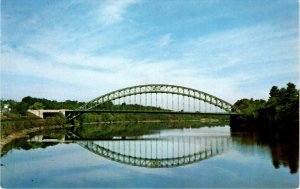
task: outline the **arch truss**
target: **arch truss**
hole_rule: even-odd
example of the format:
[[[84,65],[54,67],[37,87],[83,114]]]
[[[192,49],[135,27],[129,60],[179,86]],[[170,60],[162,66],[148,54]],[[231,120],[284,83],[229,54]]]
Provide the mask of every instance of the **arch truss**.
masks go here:
[[[208,112],[213,113],[217,112],[227,114],[236,113],[232,105],[224,100],[210,94],[194,89],[180,86],[161,84],[149,84],[147,85],[141,85],[129,87],[114,91],[111,92],[98,97],[86,103],[82,106],[75,110],[74,109],[75,114],[70,114],[67,118],[72,119],[80,115],[80,112],[95,110],[103,110],[119,112],[122,111],[126,112],[127,111],[160,112],[181,113],[187,112],[202,113]]]

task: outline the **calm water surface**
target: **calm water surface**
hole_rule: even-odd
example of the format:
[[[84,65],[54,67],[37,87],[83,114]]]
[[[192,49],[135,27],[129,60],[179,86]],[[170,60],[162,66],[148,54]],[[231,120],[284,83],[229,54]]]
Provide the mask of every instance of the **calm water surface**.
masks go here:
[[[70,131],[62,130],[56,130],[41,132],[26,138],[18,140],[6,146],[1,158],[1,186],[5,188],[10,187],[67,187],[71,188],[78,187],[89,187],[93,188],[110,187],[128,187],[132,188],[143,187],[181,187],[185,188],[192,187],[217,187],[221,188],[232,187],[265,187],[296,188],[299,184],[298,160],[299,156],[297,147],[287,144],[270,143],[260,140],[257,135],[232,132],[229,126],[209,126],[176,128],[164,125],[152,127],[145,125],[138,126],[94,125],[87,125]]]

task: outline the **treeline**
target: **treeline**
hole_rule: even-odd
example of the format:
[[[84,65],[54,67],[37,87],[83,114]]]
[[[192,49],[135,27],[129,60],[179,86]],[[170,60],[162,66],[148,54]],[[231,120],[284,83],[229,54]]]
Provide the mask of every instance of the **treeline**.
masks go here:
[[[11,109],[11,114],[27,115],[27,110],[30,109],[75,109],[85,104],[83,102],[68,100],[67,100],[63,102],[59,102],[55,100],[50,100],[43,98],[37,98],[28,96],[23,98],[20,102],[12,100],[0,100],[1,108],[3,108],[5,104],[8,104]],[[95,104],[95,108],[93,109],[106,110],[154,110],[161,111],[161,110],[168,111],[159,107],[147,106],[146,106],[135,104],[129,104],[123,103],[119,105],[116,105],[109,101],[99,105]],[[93,106],[93,104],[88,104]]]
[[[267,101],[263,100],[245,99],[239,100],[233,105],[244,114],[240,116],[231,117],[231,127],[238,127],[247,125],[248,128],[251,125],[259,127],[269,127],[281,129],[282,128],[287,129],[287,128],[299,130],[299,90],[296,89],[296,85],[292,83],[288,83],[287,87],[279,88],[275,86],[272,87],[269,93],[269,97]]]
[[[27,96],[22,99],[21,102],[16,101],[12,100],[1,100],[1,109],[3,108],[5,104],[9,104],[10,109],[11,107],[11,112],[17,114],[26,115],[28,109],[74,109],[84,104],[84,102],[73,101],[71,100],[67,100],[63,102],[59,102],[55,100],[50,100],[43,98],[38,98]]]

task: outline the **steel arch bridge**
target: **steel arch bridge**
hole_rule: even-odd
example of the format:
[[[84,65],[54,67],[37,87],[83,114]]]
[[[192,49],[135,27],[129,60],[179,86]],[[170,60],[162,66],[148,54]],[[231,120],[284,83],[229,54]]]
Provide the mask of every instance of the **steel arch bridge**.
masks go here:
[[[70,121],[84,113],[91,112],[129,113],[157,113],[180,114],[208,114],[227,115],[236,114],[237,112],[231,104],[217,97],[199,90],[181,86],[162,84],[149,84],[145,85],[139,85],[116,90],[98,97],[88,102],[76,109],[71,111],[66,111],[67,117]]]

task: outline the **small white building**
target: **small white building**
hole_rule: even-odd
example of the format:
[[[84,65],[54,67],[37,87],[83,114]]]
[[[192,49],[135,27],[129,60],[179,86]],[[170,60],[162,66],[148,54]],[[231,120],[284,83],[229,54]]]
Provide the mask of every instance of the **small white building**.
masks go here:
[[[4,113],[10,112],[11,110],[10,105],[8,104],[4,104],[3,108],[1,110],[1,114]]]

